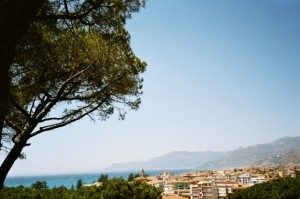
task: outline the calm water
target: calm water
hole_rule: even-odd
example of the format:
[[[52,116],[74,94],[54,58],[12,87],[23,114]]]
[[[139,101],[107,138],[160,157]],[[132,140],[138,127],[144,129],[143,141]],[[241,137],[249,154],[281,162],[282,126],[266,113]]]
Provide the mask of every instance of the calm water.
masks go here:
[[[34,176],[18,177],[7,177],[6,181],[5,182],[5,186],[10,187],[16,187],[21,185],[26,187],[30,187],[31,185],[37,181],[46,181],[49,188],[51,188],[63,186],[67,188],[72,188],[72,184],[75,188],[77,183],[78,179],[82,179],[82,180],[85,184],[89,184],[94,182],[97,181],[101,174],[107,174],[109,177],[109,179],[116,178],[122,178],[126,180],[131,172],[135,174],[141,172],[139,171],[126,171],[124,172],[105,172],[93,173],[77,174],[55,175]],[[167,171],[171,172],[176,175],[191,170],[155,170],[147,171],[147,170],[144,172],[150,176],[154,176],[158,175]]]

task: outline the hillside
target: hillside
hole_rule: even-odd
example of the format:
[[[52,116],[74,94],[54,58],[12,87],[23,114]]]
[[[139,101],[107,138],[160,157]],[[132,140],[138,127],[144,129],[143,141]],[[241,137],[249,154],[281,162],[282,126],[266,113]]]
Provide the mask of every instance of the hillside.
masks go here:
[[[300,149],[297,150],[286,154],[280,159],[280,161],[279,162],[284,165],[293,164],[300,164]]]
[[[223,152],[203,151],[195,152],[179,151],[175,151],[160,157],[154,158],[147,161],[139,162],[119,163],[111,165],[107,170],[112,171],[136,170],[140,170],[142,168],[149,170],[170,169],[185,169],[194,168],[203,163],[225,156],[228,152]]]
[[[284,164],[291,162],[299,161],[298,157],[300,154],[300,137],[284,137],[269,143],[256,145],[243,148],[241,147],[236,150],[224,152],[202,151],[195,152],[179,151],[172,152],[163,156],[154,158],[147,161],[139,162],[117,163],[110,166],[107,170],[110,171],[122,171],[139,170],[142,168],[149,170],[172,169],[214,169],[227,168],[242,167],[254,164]],[[299,150],[299,153],[294,151]]]
[[[210,169],[225,168],[242,167],[247,166],[253,164],[261,164],[265,163],[270,164],[279,164],[282,158],[285,154],[293,152],[298,149],[300,149],[300,137],[284,137],[270,143],[256,145],[244,148],[240,148],[234,151],[229,155],[225,157],[222,157],[216,160],[205,163],[199,166],[201,168]]]

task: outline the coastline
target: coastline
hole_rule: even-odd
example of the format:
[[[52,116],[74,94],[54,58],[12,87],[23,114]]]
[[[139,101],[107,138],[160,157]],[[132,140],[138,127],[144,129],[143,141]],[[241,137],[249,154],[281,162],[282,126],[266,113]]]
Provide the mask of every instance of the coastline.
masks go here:
[[[109,179],[116,178],[124,178],[126,181],[130,173],[139,173],[140,171],[136,170],[134,171],[102,171],[90,173],[85,173],[63,174],[56,174],[52,175],[47,174],[43,175],[15,176],[9,176],[5,181],[5,186],[10,187],[16,187],[20,186],[29,187],[37,181],[46,181],[50,189],[56,187],[64,186],[69,189],[73,186],[75,186],[78,180],[81,178],[84,184],[90,184],[97,181],[101,174],[108,174]],[[145,173],[150,176],[155,176],[160,174],[164,172],[171,172],[176,175],[185,172],[191,171],[193,169],[164,169],[160,170],[145,170]]]

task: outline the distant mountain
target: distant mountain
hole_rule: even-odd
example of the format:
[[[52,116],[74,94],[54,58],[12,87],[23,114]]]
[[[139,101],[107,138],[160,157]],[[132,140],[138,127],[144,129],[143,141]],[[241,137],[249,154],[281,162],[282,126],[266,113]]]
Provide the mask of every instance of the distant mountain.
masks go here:
[[[273,164],[285,164],[288,162],[300,162],[298,158],[300,155],[300,137],[284,137],[266,144],[260,144],[244,148],[241,147],[233,151],[222,152],[204,151],[195,152],[179,151],[172,152],[163,156],[151,159],[147,161],[140,162],[118,163],[114,164],[107,168],[108,171],[122,171],[139,170],[142,168],[149,170],[172,169],[207,169],[234,168],[247,166],[255,164],[262,164],[266,163]]]
[[[139,170],[142,168],[149,170],[172,169],[192,169],[203,163],[225,156],[228,152],[223,152],[203,151],[195,152],[179,151],[175,151],[160,157],[154,158],[147,161],[139,162],[119,163],[111,165],[107,170],[112,171]]]
[[[294,164],[300,164],[300,149],[298,149],[294,151],[286,154],[282,156],[282,157],[279,162],[279,163],[283,165]]]
[[[293,152],[298,149],[300,149],[300,137],[283,137],[273,142],[265,144],[260,144],[244,148],[240,148],[234,151],[227,156],[222,157],[218,159],[199,165],[199,168],[211,169],[226,168],[242,167],[255,164],[261,164],[265,163],[272,164],[280,164],[282,161],[282,157],[287,154]]]

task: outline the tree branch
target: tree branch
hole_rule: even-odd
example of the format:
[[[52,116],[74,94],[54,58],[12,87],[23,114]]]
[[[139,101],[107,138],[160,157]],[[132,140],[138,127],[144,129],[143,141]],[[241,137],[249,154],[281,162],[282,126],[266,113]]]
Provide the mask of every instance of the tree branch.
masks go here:
[[[69,13],[67,2],[67,0],[64,0],[64,5],[67,16]]]
[[[94,103],[92,102],[87,105],[80,108],[76,110],[73,111],[75,112],[72,112],[61,117],[55,117],[47,118],[40,121],[43,122],[54,120],[62,120],[64,121],[68,119],[66,118],[72,117],[70,116],[75,115],[79,113],[89,107]]]
[[[58,91],[56,96],[44,109],[44,110],[36,115],[35,114],[35,118],[39,121],[41,121],[43,117],[45,117],[53,107],[60,99],[62,95],[65,90],[65,89],[69,83],[71,81],[75,78],[79,76],[81,74],[89,69],[97,60],[96,61],[84,69],[73,75],[64,82],[61,87]]]
[[[72,13],[68,13],[70,12],[66,10],[66,14],[50,15],[44,15],[36,16],[34,20],[37,21],[54,20],[62,19],[75,20],[83,20],[83,18],[87,17],[90,13],[96,9],[100,8],[101,7],[104,0],[100,0],[102,1],[98,1],[85,12],[81,14],[80,15],[80,11],[78,12]],[[65,5],[65,9],[67,9],[66,1],[64,0]],[[81,7],[83,7],[84,3],[83,3]],[[83,8],[80,9],[83,10]]]
[[[79,120],[93,112],[103,105],[109,98],[110,97],[109,95],[104,99],[103,99],[101,103],[100,103],[96,106],[90,110],[83,114],[79,116],[68,121],[64,121],[59,123],[54,124],[42,127],[39,128],[41,129],[35,132],[30,135],[30,138],[35,136],[43,132],[48,131],[65,126],[69,124]]]
[[[92,99],[103,93],[106,90],[116,81],[122,78],[123,77],[118,77],[120,78],[117,78],[109,84],[108,84],[99,91],[94,93],[93,95],[88,96],[84,97],[80,97],[66,98],[66,97],[61,99],[61,101],[66,101],[79,100],[85,100]],[[47,118],[40,121],[43,122],[54,120],[64,120],[69,117],[76,114],[89,107],[96,102],[91,102],[86,106],[82,107],[79,109],[75,110],[75,112],[73,112],[62,117],[57,117]]]

